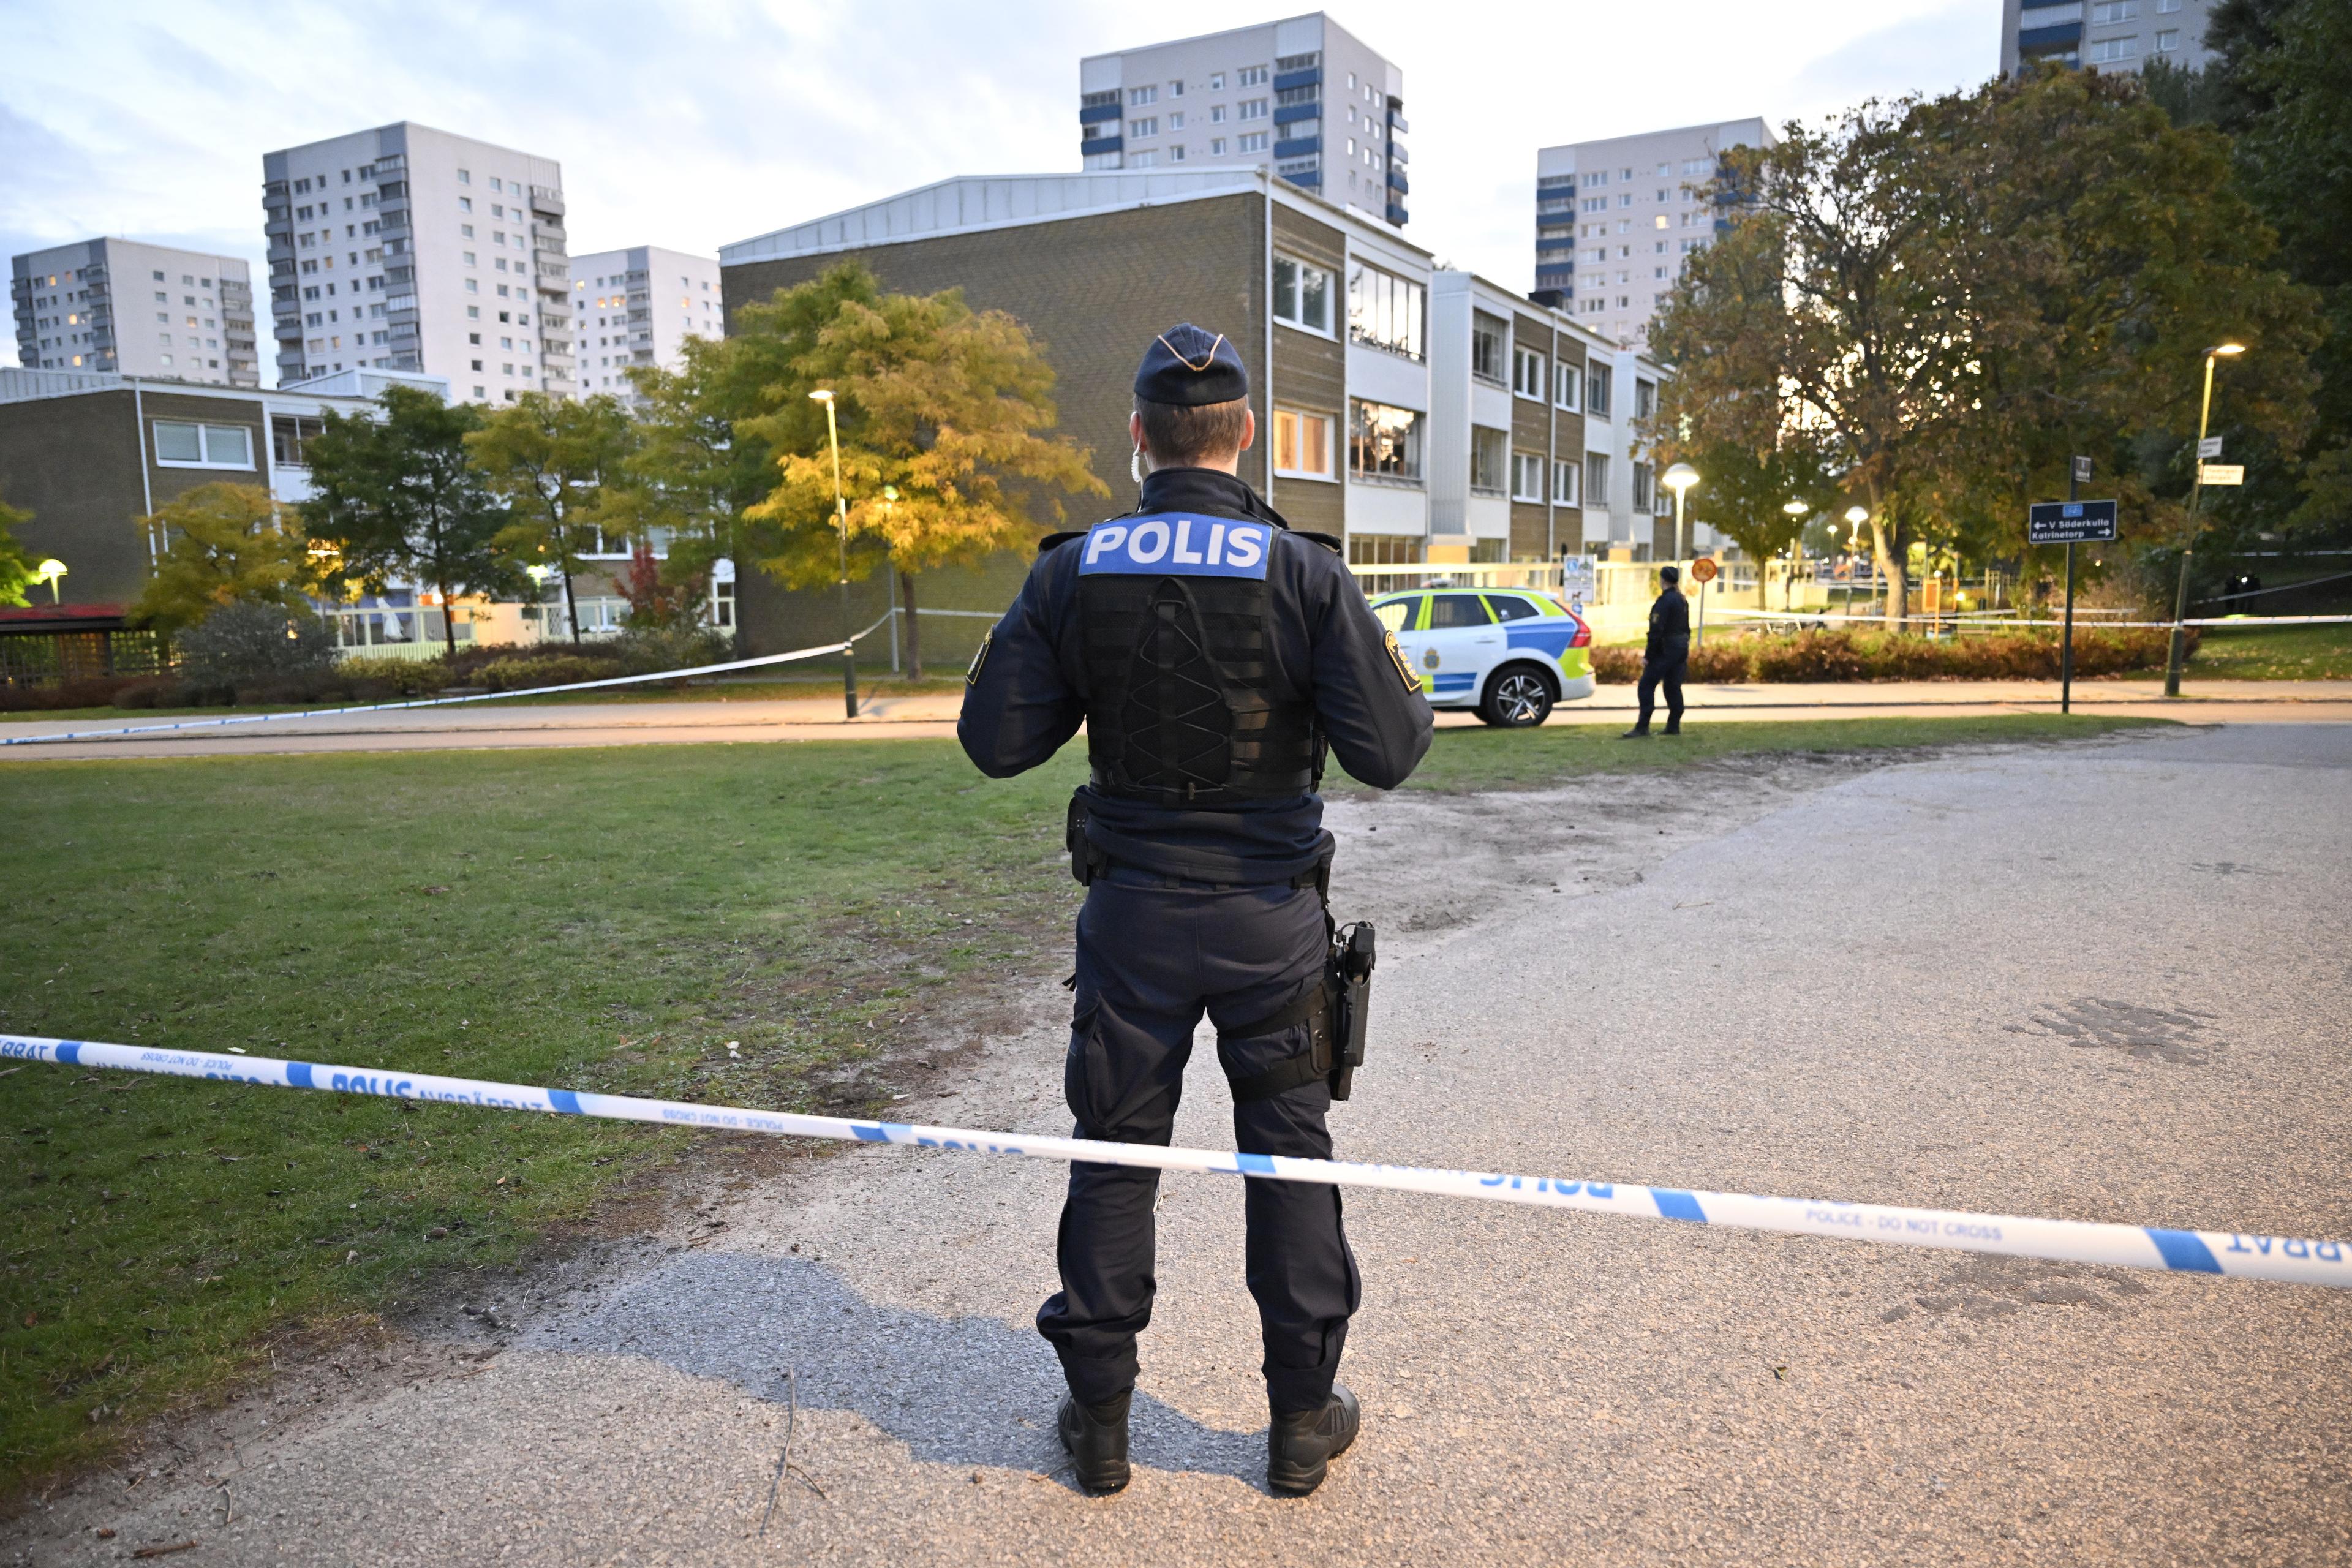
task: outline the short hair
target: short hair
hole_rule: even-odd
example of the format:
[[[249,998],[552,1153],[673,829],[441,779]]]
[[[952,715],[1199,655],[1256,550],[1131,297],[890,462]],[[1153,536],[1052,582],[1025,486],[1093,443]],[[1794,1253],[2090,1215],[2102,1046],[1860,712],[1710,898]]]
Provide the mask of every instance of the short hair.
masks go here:
[[[1197,466],[1205,458],[1236,456],[1243,447],[1250,408],[1245,398],[1198,405],[1164,404],[1139,398],[1134,405],[1141,422],[1145,451],[1156,465],[1174,467]]]

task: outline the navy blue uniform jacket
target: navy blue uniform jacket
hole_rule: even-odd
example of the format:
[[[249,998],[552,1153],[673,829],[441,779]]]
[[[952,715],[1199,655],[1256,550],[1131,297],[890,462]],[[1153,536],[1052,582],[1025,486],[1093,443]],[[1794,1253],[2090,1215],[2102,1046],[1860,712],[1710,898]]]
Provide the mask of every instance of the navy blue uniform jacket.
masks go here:
[[[1353,778],[1379,788],[1394,788],[1409,775],[1431,744],[1432,710],[1339,554],[1327,545],[1294,533],[1244,480],[1214,470],[1170,468],[1147,477],[1139,511],[1183,510],[1276,523],[1267,578],[1270,641],[1283,693],[1307,695],[1336,759]],[[989,777],[1006,778],[1046,763],[1074,736],[1086,717],[1077,589],[1083,533],[1047,542],[1013,605],[994,626],[966,692],[957,732],[967,755]],[[1254,884],[1285,881],[1311,869],[1331,848],[1318,795],[1244,802],[1238,809],[1191,810],[1103,795],[1089,785],[1083,789],[1091,842],[1116,861],[1159,873],[1212,882]]]

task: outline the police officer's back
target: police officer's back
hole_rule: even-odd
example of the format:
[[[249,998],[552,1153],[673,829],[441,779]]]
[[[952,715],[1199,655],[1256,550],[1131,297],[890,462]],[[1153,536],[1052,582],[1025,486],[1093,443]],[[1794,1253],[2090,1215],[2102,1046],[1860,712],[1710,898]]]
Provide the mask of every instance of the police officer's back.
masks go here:
[[[1664,734],[1678,735],[1685,709],[1683,688],[1687,670],[1690,639],[1689,601],[1679,587],[1680,569],[1671,564],[1660,568],[1661,591],[1649,611],[1643,668],[1637,687],[1638,716],[1635,726],[1622,738],[1647,738],[1658,687],[1664,687],[1668,713]]]
[[[1331,541],[1296,532],[1233,471],[1255,432],[1241,360],[1223,338],[1186,324],[1154,341],[1136,378],[1136,447],[1152,463],[1137,511],[1047,542],[1020,594],[975,656],[958,735],[982,771],[1003,778],[1046,762],[1086,723],[1091,773],[1072,802],[1073,868],[1089,887],[1078,924],[1075,1008],[1064,1087],[1081,1137],[1164,1145],[1170,1139],[1193,1030],[1204,1013],[1219,1029],[1219,1060],[1234,1088],[1236,1145],[1245,1152],[1328,1158],[1329,1065],[1315,1054],[1329,933],[1322,896],[1331,848],[1317,792],[1328,747],[1354,777],[1383,789],[1402,783],[1428,747],[1432,718],[1416,679],[1370,611]],[[1334,1188],[1267,1180],[1246,1181],[1247,1279],[1259,1308],[1271,1409],[1269,1483],[1281,1491],[1310,1491],[1358,1428],[1356,1402],[1333,1378],[1360,1288]],[[1106,1491],[1127,1482],[1126,1415],[1153,1293],[1154,1170],[1074,1163],[1057,1252],[1063,1287],[1038,1313],[1070,1384],[1058,1423],[1086,1486]]]

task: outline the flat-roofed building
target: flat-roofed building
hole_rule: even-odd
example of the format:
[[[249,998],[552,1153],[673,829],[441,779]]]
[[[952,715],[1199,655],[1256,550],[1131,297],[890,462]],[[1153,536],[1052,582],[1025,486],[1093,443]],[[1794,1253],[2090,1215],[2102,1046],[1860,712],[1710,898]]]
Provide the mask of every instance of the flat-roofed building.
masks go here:
[[[651,246],[640,246],[574,256],[571,260],[572,315],[582,395],[609,393],[633,405],[639,401],[625,374],[631,365],[678,368],[686,338],[723,336],[724,319],[718,259]]]
[[[2201,69],[2210,58],[2203,43],[2213,0],[2002,0],[2000,57],[2002,73],[2012,76],[2026,65],[2046,62],[2091,67],[2111,72],[2138,72],[2154,59],[2182,68]]]
[[[108,237],[19,254],[12,258],[11,290],[20,365],[29,369],[97,372],[249,388],[259,386],[257,326],[247,262],[242,258]]]

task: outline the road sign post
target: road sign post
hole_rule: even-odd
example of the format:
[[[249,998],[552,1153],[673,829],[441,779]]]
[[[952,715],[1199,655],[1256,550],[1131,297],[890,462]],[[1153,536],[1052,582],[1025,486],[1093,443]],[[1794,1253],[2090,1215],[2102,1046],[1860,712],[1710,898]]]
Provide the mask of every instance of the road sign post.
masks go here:
[[[2075,596],[2075,545],[2080,542],[2110,542],[2116,538],[2116,503],[2113,500],[2081,501],[2071,498],[2090,467],[2087,459],[2076,458],[2070,474],[2070,499],[2064,502],[2033,503],[2029,508],[2028,543],[2064,545],[2066,552],[2065,598],[2061,660],[2062,713],[2070,713]]]
[[[1693,647],[1695,650],[1703,645],[1706,587],[1718,574],[1717,563],[1712,557],[1701,556],[1692,562],[1691,574],[1699,584],[1697,613],[1697,622],[1693,639]]]

